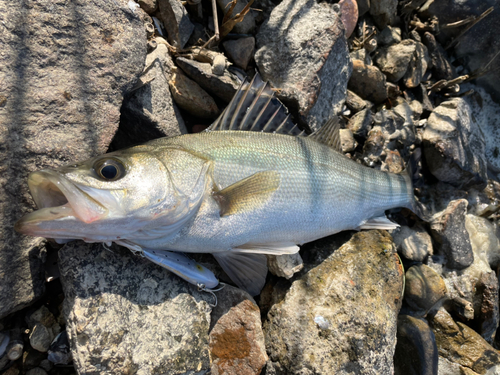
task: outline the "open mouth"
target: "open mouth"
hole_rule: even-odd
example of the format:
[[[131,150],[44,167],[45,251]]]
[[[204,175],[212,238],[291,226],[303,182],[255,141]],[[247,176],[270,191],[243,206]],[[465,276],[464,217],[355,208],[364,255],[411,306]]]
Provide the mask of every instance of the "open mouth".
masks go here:
[[[108,210],[96,201],[81,189],[58,172],[50,170],[42,170],[30,174],[28,181],[29,189],[36,204],[39,209],[25,216],[15,224],[15,229],[19,232],[32,235],[34,227],[39,227],[42,223],[66,220],[78,220],[84,223],[90,223],[102,218],[107,214]]]

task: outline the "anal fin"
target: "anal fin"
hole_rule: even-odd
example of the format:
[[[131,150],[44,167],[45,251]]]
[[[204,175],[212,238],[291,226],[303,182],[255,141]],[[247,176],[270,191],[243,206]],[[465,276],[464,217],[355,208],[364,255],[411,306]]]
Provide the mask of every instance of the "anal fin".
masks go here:
[[[359,229],[373,229],[390,230],[395,229],[399,227],[399,224],[395,223],[391,221],[384,215],[385,216],[375,217],[371,218],[362,223],[358,228]]]
[[[233,248],[232,252],[260,254],[277,255],[293,254],[297,253],[300,249],[295,243],[282,242],[278,243],[264,243],[266,244],[250,243]]]
[[[256,254],[236,252],[230,250],[226,252],[214,253],[213,255],[226,273],[236,285],[242,289],[247,291],[250,295],[255,296],[260,293],[265,284],[268,269],[267,266],[267,257],[262,254]]]

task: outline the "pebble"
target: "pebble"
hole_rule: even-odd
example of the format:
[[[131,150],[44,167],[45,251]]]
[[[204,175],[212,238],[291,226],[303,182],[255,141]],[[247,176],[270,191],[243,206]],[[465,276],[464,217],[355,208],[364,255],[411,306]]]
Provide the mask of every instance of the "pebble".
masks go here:
[[[360,111],[351,117],[348,122],[346,127],[352,132],[354,136],[362,138],[366,138],[367,135],[373,123],[373,114],[370,109],[365,109]]]
[[[48,351],[48,359],[51,363],[67,365],[72,361],[72,357],[68,335],[66,330],[57,335],[52,342]]]
[[[223,42],[224,49],[225,49],[229,57],[233,62],[237,66],[245,70],[252,59],[254,54],[255,48],[255,38],[251,37],[247,37],[234,40],[230,40]]]
[[[480,296],[481,303],[478,309],[479,313],[478,319],[479,325],[479,332],[481,335],[488,343],[493,344],[499,324],[499,281],[495,273],[496,272],[485,272],[481,274],[477,288],[478,293]]]
[[[183,49],[188,41],[194,29],[194,26],[190,19],[186,9],[179,0],[158,0],[159,17],[167,31],[168,40],[171,45],[178,48]]]
[[[418,316],[423,316],[434,306],[445,297],[447,289],[443,278],[435,271],[430,267],[424,264],[420,264],[412,266],[408,269],[405,275],[405,300],[412,309],[414,314]]]
[[[430,63],[430,58],[426,47],[421,42],[417,42],[415,46],[415,50],[410,59],[407,70],[403,78],[406,87],[411,88],[417,87],[421,82],[425,74]]]
[[[376,66],[366,65],[362,60],[353,60],[353,69],[351,77],[348,84],[349,89],[354,92],[362,98],[378,104],[386,100],[387,98],[386,80],[384,75]]]
[[[342,151],[344,153],[349,153],[355,150],[358,144],[354,138],[353,133],[350,129],[340,129],[340,135]]]
[[[289,279],[296,273],[303,269],[303,262],[301,257],[299,253],[294,254],[287,254],[275,256],[276,255],[268,255],[268,265],[269,271],[273,274],[277,276],[282,277]]]
[[[423,38],[423,42],[427,48],[429,53],[431,62],[433,75],[436,80],[440,80],[442,79],[449,80],[453,79],[456,75],[453,67],[445,56],[445,52],[441,45],[437,42],[434,35],[429,32],[425,32]]]
[[[372,60],[369,53],[368,52],[365,48],[363,48],[350,52],[350,56],[352,60],[359,60],[363,61],[366,65],[373,65]]]
[[[465,219],[467,212],[468,201],[464,199],[458,199],[450,202],[448,206],[445,210],[435,214],[431,220],[431,234],[437,244],[437,251],[445,255],[447,260],[446,267],[453,269],[463,269],[471,265],[474,260],[474,254],[472,250],[471,242],[466,227]]]
[[[401,29],[397,27],[387,26],[380,32],[377,37],[378,44],[381,46],[396,44],[401,42]]]
[[[419,262],[423,262],[428,256],[433,254],[433,248],[431,236],[427,232],[422,226],[418,225],[411,228],[407,226],[402,226],[394,231],[392,235],[395,243],[402,256],[409,260]]]
[[[382,29],[393,21],[396,15],[396,13],[398,2],[397,0],[370,0],[370,9],[369,11],[378,27]]]
[[[346,100],[346,104],[349,109],[355,114],[367,107],[367,102],[364,100],[359,96],[352,91],[351,90],[347,90]]]
[[[158,0],[137,0],[137,1],[140,6],[147,14],[152,15],[154,14],[158,7]]]
[[[40,367],[36,367],[26,372],[26,375],[48,375],[47,371]]]
[[[41,352],[47,352],[54,337],[51,331],[44,325],[40,323],[36,323],[31,332],[29,338],[31,346],[35,349]]]
[[[399,43],[381,48],[374,54],[374,62],[387,77],[388,81],[395,83],[404,77],[412,60],[417,48],[417,42],[410,39],[406,39]]]

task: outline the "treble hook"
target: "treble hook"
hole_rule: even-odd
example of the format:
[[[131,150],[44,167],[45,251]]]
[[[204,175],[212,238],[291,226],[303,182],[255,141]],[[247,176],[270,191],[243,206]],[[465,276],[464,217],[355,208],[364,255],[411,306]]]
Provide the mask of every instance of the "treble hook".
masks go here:
[[[210,289],[206,288],[204,284],[200,283],[197,284],[198,290],[199,291],[201,291],[209,293],[213,296],[215,300],[215,304],[207,303],[213,308],[215,308],[216,307],[218,302],[215,292],[217,292],[221,290],[225,287],[226,284],[221,282],[218,284],[221,285],[219,288],[215,289]]]

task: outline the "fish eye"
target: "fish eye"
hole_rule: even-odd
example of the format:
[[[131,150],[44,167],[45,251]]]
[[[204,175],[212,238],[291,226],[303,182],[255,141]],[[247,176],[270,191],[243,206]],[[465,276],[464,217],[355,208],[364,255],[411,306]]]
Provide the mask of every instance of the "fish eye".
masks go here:
[[[99,177],[107,181],[115,181],[121,178],[125,175],[125,168],[119,160],[115,159],[105,159],[97,161],[94,165],[94,169]]]

